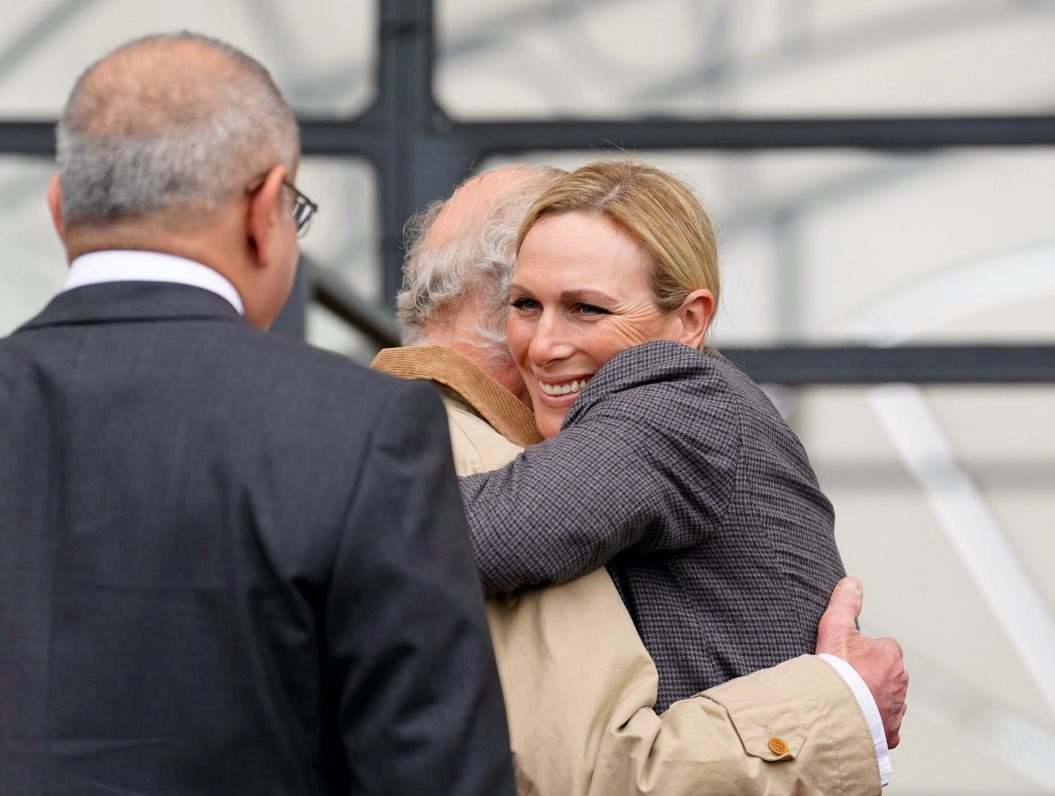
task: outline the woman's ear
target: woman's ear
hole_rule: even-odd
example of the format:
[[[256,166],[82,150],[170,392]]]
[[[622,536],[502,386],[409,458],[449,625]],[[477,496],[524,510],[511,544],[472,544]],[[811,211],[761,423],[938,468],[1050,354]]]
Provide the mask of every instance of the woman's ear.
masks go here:
[[[673,312],[678,321],[679,327],[676,331],[675,340],[697,350],[703,341],[715,310],[715,302],[712,292],[707,289],[697,289],[689,294],[680,306]]]
[[[280,164],[271,168],[265,175],[261,184],[250,197],[246,223],[247,236],[258,267],[266,268],[269,264],[270,252],[269,241],[276,233],[283,218],[284,195],[283,190],[286,173],[285,167]]]

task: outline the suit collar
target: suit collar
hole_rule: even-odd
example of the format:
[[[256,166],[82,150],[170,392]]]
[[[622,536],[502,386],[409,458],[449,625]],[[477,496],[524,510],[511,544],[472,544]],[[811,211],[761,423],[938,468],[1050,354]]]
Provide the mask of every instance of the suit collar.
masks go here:
[[[55,297],[40,314],[22,326],[17,331],[53,326],[92,323],[113,323],[143,321],[205,319],[245,322],[226,299],[206,289],[177,283],[122,281],[87,285],[64,291]]]

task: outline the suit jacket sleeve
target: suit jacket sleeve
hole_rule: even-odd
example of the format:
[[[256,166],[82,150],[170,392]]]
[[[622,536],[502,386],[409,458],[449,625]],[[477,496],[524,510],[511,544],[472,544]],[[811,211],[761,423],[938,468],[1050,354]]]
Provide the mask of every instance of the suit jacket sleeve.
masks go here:
[[[445,419],[436,393],[428,385],[393,381],[389,394],[379,397],[380,411],[362,470],[346,511],[326,606],[326,640],[351,791],[366,794],[497,794],[514,792],[505,716],[495,662],[454,475]]]

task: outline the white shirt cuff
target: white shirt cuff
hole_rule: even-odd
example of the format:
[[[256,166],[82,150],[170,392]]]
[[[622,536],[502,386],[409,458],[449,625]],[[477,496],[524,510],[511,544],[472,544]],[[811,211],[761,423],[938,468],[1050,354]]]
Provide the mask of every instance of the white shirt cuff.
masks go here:
[[[876,704],[868,687],[853,667],[847,662],[831,654],[820,653],[820,657],[832,665],[848,684],[857,700],[868,724],[874,742],[882,787],[888,786],[893,769],[882,720]]]

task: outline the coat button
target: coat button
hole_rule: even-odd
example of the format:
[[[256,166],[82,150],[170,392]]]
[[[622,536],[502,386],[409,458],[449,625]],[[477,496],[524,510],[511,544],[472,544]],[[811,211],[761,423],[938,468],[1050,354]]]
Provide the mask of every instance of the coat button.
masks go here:
[[[775,755],[780,756],[787,754],[789,750],[786,742],[779,738],[774,737],[769,740],[768,745],[769,750]]]

